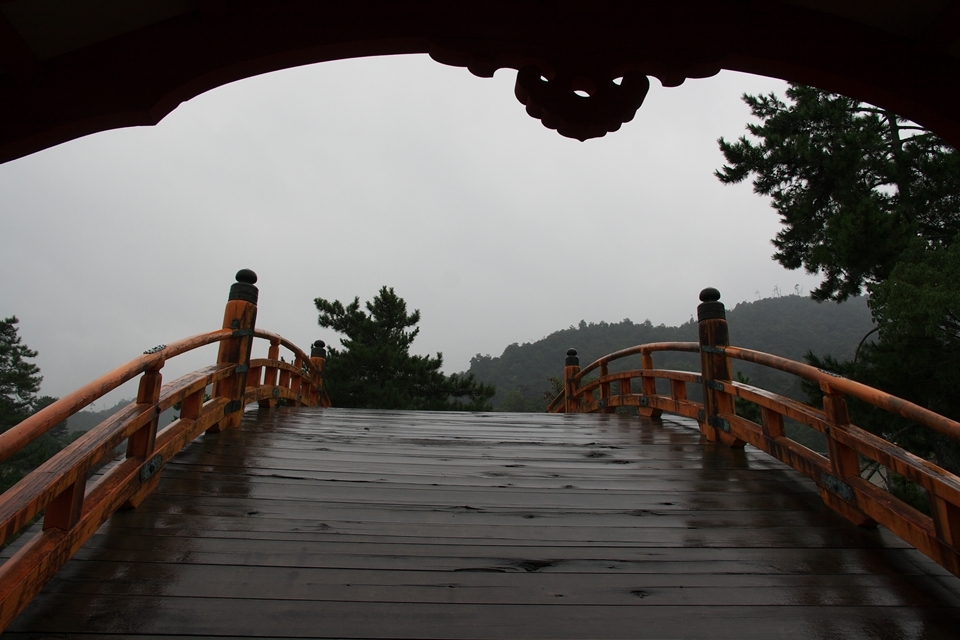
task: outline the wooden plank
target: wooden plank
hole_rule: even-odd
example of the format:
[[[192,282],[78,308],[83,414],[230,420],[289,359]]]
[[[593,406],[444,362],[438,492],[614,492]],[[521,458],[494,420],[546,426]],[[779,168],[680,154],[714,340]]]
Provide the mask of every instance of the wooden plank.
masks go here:
[[[935,607],[941,603],[937,595],[896,585],[890,576],[790,576],[742,575],[731,581],[700,574],[655,575],[635,574],[598,575],[582,574],[574,582],[568,574],[517,569],[509,572],[477,571],[451,575],[434,572],[325,569],[305,568],[190,565],[172,563],[134,567],[114,562],[85,562],[82,577],[66,574],[49,595],[157,595],[157,575],[173,577],[162,589],[162,596],[184,598],[216,598],[262,600],[307,600],[317,602],[389,602],[445,604],[451,602],[479,604],[555,604],[558,592],[567,604],[637,606],[768,606],[796,604],[797,592],[818,590],[818,598],[826,606],[894,606]],[[275,585],[268,591],[262,586]]]
[[[181,501],[155,499],[151,502],[151,513],[128,512],[110,520],[104,531],[116,531],[120,534],[147,532],[154,536],[177,535],[181,532],[199,536],[232,533],[315,531],[321,524],[342,530],[379,531],[382,526],[403,527],[415,532],[422,528],[424,533],[448,536],[458,535],[458,529],[482,532],[488,529],[499,537],[518,540],[584,540],[632,542],[643,528],[753,528],[790,527],[835,528],[838,520],[834,514],[811,511],[760,511],[731,513],[724,511],[666,511],[630,509],[602,512],[557,512],[532,506],[528,509],[487,511],[388,507],[371,510],[359,505],[325,505],[314,514],[307,510],[297,510],[293,515],[270,509],[241,511],[222,508],[219,514],[204,511],[184,513]],[[883,538],[883,546],[896,546],[897,537]],[[862,535],[877,536],[883,533],[864,529]]]
[[[242,429],[204,436],[168,462],[156,491],[134,511],[115,514],[12,625],[7,635],[120,636],[353,637],[876,637],[878,629],[898,636],[953,637],[960,618],[960,581],[882,529],[869,531],[851,525],[822,505],[813,483],[757,450],[736,451],[703,442],[693,422],[651,421],[615,415],[513,416],[283,409],[245,413]]]
[[[890,629],[897,631],[923,628],[925,638],[955,638],[950,625],[959,620],[957,608],[842,606],[833,616],[813,592],[807,602],[786,606],[596,606],[567,604],[560,592],[552,605],[485,605],[450,602],[441,605],[400,603],[326,602],[287,600],[257,600],[257,615],[251,615],[250,600],[218,598],[191,599],[160,596],[112,596],[112,607],[102,606],[92,616],[87,603],[68,597],[47,597],[48,605],[59,613],[55,617],[28,616],[33,628],[42,633],[69,633],[71,620],[86,619],[105,633],[132,635],[136,633],[181,634],[185,628],[198,635],[314,637],[441,637],[484,638],[495,637],[564,638],[600,637],[611,638],[671,638],[698,637],[764,639],[790,637],[785,629],[828,630],[833,638],[875,638],[874,629]],[[142,615],[128,618],[125,611],[139,611]]]

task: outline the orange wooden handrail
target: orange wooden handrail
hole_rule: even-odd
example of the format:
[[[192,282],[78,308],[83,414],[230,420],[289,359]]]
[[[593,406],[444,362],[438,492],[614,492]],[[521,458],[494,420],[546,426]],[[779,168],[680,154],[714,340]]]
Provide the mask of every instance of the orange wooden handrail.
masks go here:
[[[577,374],[577,378],[580,379],[594,370],[610,363],[611,362],[634,355],[650,354],[656,352],[662,352],[666,351],[699,353],[699,347],[698,343],[692,342],[661,342],[659,343],[649,343],[635,346],[620,350],[604,356],[585,367]]]
[[[699,343],[655,343],[639,345],[611,353],[580,369],[575,349],[568,351],[564,374],[565,390],[548,405],[548,412],[609,412],[620,406],[636,406],[642,415],[655,416],[664,411],[697,419],[701,431],[709,441],[719,441],[736,448],[748,443],[783,461],[816,482],[824,503],[858,525],[883,525],[954,574],[960,576],[960,477],[850,423],[844,396],[850,396],[960,442],[960,423],[915,404],[877,389],[783,357],[728,345],[725,312],[716,289],[702,291],[698,317]],[[819,384],[824,394],[824,409],[817,409],[781,395],[731,380],[729,359],[737,359],[782,371]],[[860,458],[878,463],[924,488],[930,500],[931,515],[924,514],[861,476]],[[684,372],[654,369],[651,354],[659,351],[700,352],[700,372]],[[787,437],[783,420],[792,419],[825,435],[829,455],[822,455]],[[761,408],[761,424],[736,415],[734,400],[739,398],[755,404]],[[640,354],[642,368],[610,374],[609,362]],[[686,384],[701,385],[704,402],[687,400]],[[658,394],[656,380],[670,381],[670,395]],[[599,369],[600,377],[583,385],[584,376]],[[642,393],[632,392],[631,380],[641,379]],[[618,383],[619,393],[613,395],[610,385]]]
[[[728,346],[723,348],[724,354],[728,357],[758,364],[792,374],[807,380],[824,384],[839,392],[853,397],[891,413],[898,415],[934,430],[955,440],[960,441],[960,423],[906,400],[855,381],[826,372],[809,365],[766,353],[738,347]]]
[[[43,511],[43,529],[0,566],[0,630],[4,629],[113,512],[124,507],[136,507],[157,485],[163,465],[200,434],[237,426],[244,406],[252,402],[274,407],[279,399],[307,406],[331,406],[321,383],[325,356],[322,342],[316,342],[310,356],[282,336],[254,328],[257,296],[254,272],[243,270],[237,274],[226,309],[223,328],[154,348],[59,400],[0,435],[0,460],[6,459],[66,419],[123,384],[141,375],[137,400],[124,407],[43,463],[0,497],[0,544],[6,544]],[[213,343],[220,343],[218,362],[161,386],[161,370],[168,359]],[[126,457],[104,473],[88,487],[87,474],[126,442]],[[273,358],[250,360],[252,338],[269,339]],[[158,432],[156,423],[160,413],[180,403],[181,417]],[[277,361],[281,344],[293,353],[294,364]],[[270,367],[281,372],[280,379],[261,379],[261,370]],[[205,392],[212,384],[215,397],[204,402]]]
[[[60,423],[110,392],[148,370],[161,367],[166,360],[192,350],[224,339],[232,335],[232,329],[221,329],[189,337],[140,356],[89,383],[46,407],[0,435],[0,462],[7,459],[28,444]]]

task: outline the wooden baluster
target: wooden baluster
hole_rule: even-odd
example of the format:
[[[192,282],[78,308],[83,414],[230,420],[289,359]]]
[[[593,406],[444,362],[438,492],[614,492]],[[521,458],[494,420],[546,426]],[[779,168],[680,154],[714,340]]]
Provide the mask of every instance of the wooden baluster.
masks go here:
[[[297,355],[294,360],[294,365],[299,373],[291,374],[291,390],[298,396],[298,402],[302,398],[301,391],[301,383],[303,363],[301,356]]]
[[[933,520],[937,539],[940,544],[940,556],[939,563],[956,575],[960,575],[960,506],[949,502],[933,491],[928,490]]]
[[[632,378],[626,378],[619,381],[619,394],[622,396],[632,396]]]
[[[855,450],[838,442],[834,437],[833,428],[837,426],[849,426],[849,416],[846,403],[841,393],[836,391],[826,382],[820,382],[820,388],[824,392],[823,403],[827,432],[827,442],[831,467],[835,475],[841,479],[860,476],[860,470],[858,454]]]
[[[162,361],[155,367],[145,372],[141,377],[138,391],[137,402],[142,411],[149,411],[153,413],[151,420],[128,438],[126,454],[126,458],[138,458],[146,461],[154,453],[159,414],[158,407],[156,407],[162,386],[162,375],[159,370],[163,365]],[[143,483],[132,496],[125,501],[121,508],[126,509],[135,508],[155,487],[159,480],[160,474],[156,471]]]
[[[323,376],[326,354],[324,341],[318,340],[312,344],[310,360],[317,372],[317,378],[314,383],[313,404],[315,406],[329,407],[330,405],[328,398],[324,390]]]
[[[68,530],[75,526],[79,521],[82,511],[85,493],[86,477],[82,475],[47,504],[44,514],[43,530],[54,529]]]
[[[237,373],[217,382],[214,386],[213,397],[228,399],[223,418],[207,431],[218,432],[239,426],[243,411],[243,401],[257,312],[258,289],[255,285],[258,276],[252,271],[244,268],[236,274],[237,283],[232,284],[224,315],[223,328],[232,329],[234,333],[232,338],[221,341],[217,360],[218,364],[229,363],[238,364]]]
[[[299,394],[301,398],[299,402],[305,406],[316,406],[316,396],[314,368],[312,364],[312,359],[308,358],[302,366],[302,373],[300,380]]]
[[[655,378],[644,376],[642,379],[642,393],[645,399],[649,402],[651,398],[657,394]],[[650,417],[656,418],[662,416],[662,410],[648,406],[641,405],[638,409],[639,416]],[[652,354],[647,352],[641,352],[641,363],[642,369],[648,371],[654,369]]]
[[[204,394],[204,390],[202,389],[186,397],[181,403],[180,420],[196,420],[202,410]]]
[[[138,392],[137,403],[141,411],[152,411],[153,415],[150,421],[130,436],[127,442],[126,458],[136,457],[145,459],[151,455],[154,450],[159,414],[157,404],[162,386],[162,375],[160,371],[163,365],[163,360],[156,367],[146,371],[141,377]]]
[[[609,406],[609,401],[611,394],[611,384],[608,382],[600,384],[600,401],[602,406],[601,411],[603,413],[615,413],[615,408]],[[609,375],[609,370],[607,362],[602,362],[600,366],[600,376],[603,377]]]
[[[686,382],[682,380],[670,380],[670,388],[671,398],[676,401],[683,401],[687,400],[687,391]]]
[[[785,437],[785,433],[783,415],[776,411],[761,406],[761,423],[763,434],[769,438]]]
[[[877,524],[856,507],[856,499],[852,489],[846,480],[860,477],[859,456],[855,450],[837,441],[834,436],[834,429],[851,424],[846,402],[842,394],[834,389],[826,382],[820,382],[821,389],[824,393],[823,402],[828,452],[833,478],[824,478],[819,488],[822,498],[827,505],[856,524],[863,526],[872,526]]]
[[[579,412],[580,404],[578,396],[579,384],[575,377],[580,372],[579,360],[576,349],[570,348],[566,354],[564,373],[564,393],[565,397],[564,406],[564,413],[575,413]]]
[[[251,367],[248,371],[245,386],[248,388],[257,388],[261,386],[263,367]]]
[[[85,491],[86,477],[81,477],[59,494],[46,506],[44,515],[43,530],[55,529],[67,530],[76,525],[81,516]]]
[[[734,413],[734,398],[716,387],[718,383],[731,382],[731,367],[723,348],[729,346],[729,337],[724,305],[720,300],[720,292],[714,288],[705,288],[700,294],[701,303],[698,307],[698,332],[700,347],[701,373],[703,388],[704,417],[700,422],[701,431],[709,441],[719,441],[735,448],[742,448],[746,443],[729,433],[729,424],[718,415]]]
[[[278,368],[269,366],[265,368],[263,385],[271,387],[277,386],[278,380]],[[274,361],[279,360],[280,340],[275,338],[271,339],[267,358]],[[277,399],[274,397],[259,400],[259,406],[263,408],[272,408],[277,406]]]

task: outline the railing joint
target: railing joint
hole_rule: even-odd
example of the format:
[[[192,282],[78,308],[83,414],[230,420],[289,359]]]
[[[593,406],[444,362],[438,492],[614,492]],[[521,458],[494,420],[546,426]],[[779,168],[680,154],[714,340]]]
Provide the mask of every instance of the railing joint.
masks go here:
[[[163,455],[157,454],[144,463],[140,471],[140,479],[143,484],[159,471],[163,464]]]
[[[727,419],[716,416],[710,416],[707,422],[711,426],[715,428],[723,431],[729,433],[731,429],[729,421]]]
[[[844,481],[829,473],[823,471],[821,478],[822,485],[828,490],[851,504],[855,503],[855,496],[852,486]]]

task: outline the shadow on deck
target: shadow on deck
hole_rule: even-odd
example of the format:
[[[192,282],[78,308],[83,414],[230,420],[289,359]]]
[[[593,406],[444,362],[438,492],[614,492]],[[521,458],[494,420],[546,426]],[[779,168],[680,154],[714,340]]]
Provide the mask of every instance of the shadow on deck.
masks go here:
[[[960,624],[960,580],[885,531],[858,529],[824,507],[813,484],[772,458],[748,447],[745,453],[702,441],[694,423],[678,418],[655,420],[613,415],[472,414],[392,412],[303,408],[247,412],[241,429],[201,438],[166,465],[158,490],[135,511],[117,513],[9,627],[6,637],[89,637],[112,634],[128,636],[357,637],[955,638]]]

